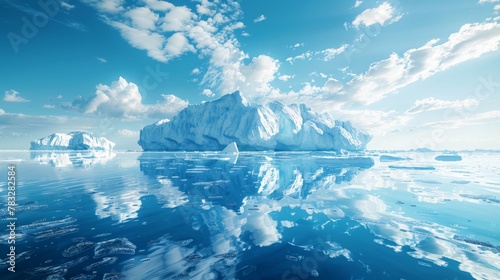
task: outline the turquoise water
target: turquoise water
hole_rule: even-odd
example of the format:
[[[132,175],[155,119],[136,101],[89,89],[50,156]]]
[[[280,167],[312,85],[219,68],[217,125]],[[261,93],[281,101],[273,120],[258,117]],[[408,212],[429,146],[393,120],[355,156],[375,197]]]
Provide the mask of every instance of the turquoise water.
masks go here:
[[[14,163],[17,172],[16,255],[15,274],[7,270],[8,230],[3,231],[0,247],[2,258],[0,279],[160,279],[500,279],[500,162],[498,153],[461,153],[462,161],[436,161],[437,153],[371,153],[348,157],[337,157],[331,153],[241,153],[238,157],[208,153],[38,153],[0,151],[0,167],[4,170],[0,184],[0,213],[4,229],[8,223],[7,200],[7,166]]]

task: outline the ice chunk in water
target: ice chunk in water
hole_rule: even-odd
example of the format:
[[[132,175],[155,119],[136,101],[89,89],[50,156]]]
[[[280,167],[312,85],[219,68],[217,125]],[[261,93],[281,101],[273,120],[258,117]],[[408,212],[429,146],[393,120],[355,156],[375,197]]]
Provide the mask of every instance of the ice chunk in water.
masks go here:
[[[58,274],[55,274],[51,275],[44,279],[49,280],[65,280],[65,279],[62,275]]]
[[[38,232],[34,240],[37,242],[44,241],[51,238],[62,236],[74,233],[79,231],[79,228],[74,225],[70,226],[52,229],[47,230],[42,232]]]
[[[218,254],[214,256],[217,258],[222,258],[226,259],[235,258],[237,257],[236,254],[232,253],[225,253],[221,254]]]
[[[109,265],[114,263],[119,259],[116,257],[104,257],[103,260],[93,263],[89,265],[84,268],[85,271],[90,271],[97,267],[103,266],[105,265]]]
[[[387,162],[398,161],[413,160],[410,158],[406,157],[402,157],[386,155],[381,155],[380,158],[380,162]]]
[[[126,276],[122,274],[118,273],[105,273],[103,277],[103,280],[113,280],[125,278]]]
[[[443,154],[438,156],[437,157],[436,155],[435,160],[440,161],[461,161],[462,159],[462,157],[460,155],[456,154]]]
[[[183,240],[174,242],[175,245],[183,246],[187,246],[189,244],[193,242],[193,239],[186,239],[188,240]]]
[[[35,234],[35,233],[54,228],[61,227],[72,224],[73,223],[77,221],[77,219],[70,217],[64,219],[52,221],[42,222],[37,222],[27,225],[20,226],[19,229],[20,230],[25,233],[30,234]]]
[[[238,154],[239,152],[237,145],[235,142],[233,142],[229,144],[220,152],[223,154]]]
[[[390,169],[394,169],[411,170],[435,170],[435,167],[431,166],[405,166],[390,165],[388,166]]]
[[[84,241],[70,247],[63,251],[62,254],[65,257],[72,257],[77,255],[91,248],[95,245],[95,243],[91,241]]]
[[[82,274],[75,276],[69,279],[72,280],[90,280],[95,278],[97,276],[95,275],[89,275],[85,274]]]
[[[110,255],[115,254],[121,254],[134,255],[135,253],[136,246],[126,238],[117,238],[97,243],[94,252],[94,259],[96,259]]]

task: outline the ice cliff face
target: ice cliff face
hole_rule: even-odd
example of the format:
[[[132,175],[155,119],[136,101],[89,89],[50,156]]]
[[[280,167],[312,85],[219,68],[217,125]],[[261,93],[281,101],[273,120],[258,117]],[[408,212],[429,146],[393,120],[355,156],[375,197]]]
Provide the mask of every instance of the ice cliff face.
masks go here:
[[[288,106],[278,102],[272,102],[266,105],[252,105],[238,92],[226,95],[217,100],[187,107],[170,121],[162,120],[154,124],[146,126],[141,130],[139,144],[145,151],[173,151],[184,150],[188,151],[203,150],[221,150],[234,141],[241,151],[269,150],[283,151],[288,150],[326,151],[337,150],[363,150],[371,139],[371,135],[360,131],[351,122],[335,120],[331,115],[314,113],[305,104]]]
[[[115,145],[116,144],[112,142],[103,137],[95,137],[92,133],[88,132],[84,132],[78,131],[79,132],[63,133],[55,133],[40,139],[31,142],[30,150],[112,150]]]

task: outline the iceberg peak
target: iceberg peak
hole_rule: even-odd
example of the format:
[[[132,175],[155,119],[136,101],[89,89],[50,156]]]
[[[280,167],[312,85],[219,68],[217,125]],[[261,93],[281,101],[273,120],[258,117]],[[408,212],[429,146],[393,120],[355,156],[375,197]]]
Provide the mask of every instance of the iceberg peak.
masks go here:
[[[246,107],[250,106],[250,104],[246,98],[244,97],[240,91],[236,91],[230,94],[227,94],[221,97],[219,100],[225,102],[235,104],[241,104]]]
[[[301,150],[316,151],[363,150],[371,139],[371,135],[361,131],[351,122],[336,120],[328,113],[316,113],[304,104],[296,105],[286,105],[280,102],[271,102],[266,105],[251,105],[238,90],[231,94],[227,94],[216,100],[196,105],[191,105],[181,111],[168,122],[159,122],[145,127],[141,130],[139,144],[145,151],[203,151],[208,150],[219,151],[233,142],[241,150],[274,150],[278,151]]]

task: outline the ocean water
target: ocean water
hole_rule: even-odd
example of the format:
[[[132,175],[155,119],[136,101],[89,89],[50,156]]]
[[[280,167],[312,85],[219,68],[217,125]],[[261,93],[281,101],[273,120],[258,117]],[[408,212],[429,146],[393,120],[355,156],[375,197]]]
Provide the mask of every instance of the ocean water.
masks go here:
[[[0,153],[1,176],[0,185],[0,215],[2,219],[0,279],[341,279],[500,279],[500,153],[463,152],[461,158],[435,158],[441,153],[394,153],[368,152],[364,154],[339,157],[332,153],[241,153],[237,156],[212,153],[146,153],[4,152]],[[7,174],[10,165],[16,165],[16,212],[12,217],[8,212]],[[8,255],[10,251],[8,223],[15,217],[15,273],[9,271]]]

